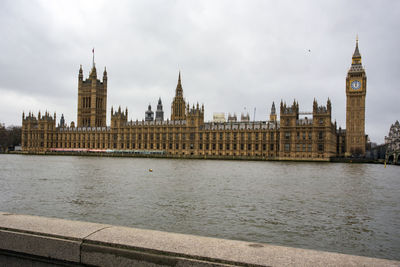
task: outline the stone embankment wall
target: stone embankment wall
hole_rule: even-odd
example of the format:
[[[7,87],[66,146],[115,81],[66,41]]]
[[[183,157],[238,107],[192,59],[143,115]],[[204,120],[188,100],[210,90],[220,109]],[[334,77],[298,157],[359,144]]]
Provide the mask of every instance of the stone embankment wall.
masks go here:
[[[11,266],[54,266],[58,265],[77,266],[89,265],[100,266],[243,266],[400,266],[400,262],[380,259],[302,249],[212,238],[123,227],[101,224],[5,213],[0,212],[0,265]]]

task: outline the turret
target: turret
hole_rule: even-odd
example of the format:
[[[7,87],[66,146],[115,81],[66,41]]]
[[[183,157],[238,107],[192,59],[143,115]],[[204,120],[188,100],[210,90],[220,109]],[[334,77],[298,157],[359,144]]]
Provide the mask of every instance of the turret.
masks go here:
[[[159,98],[157,106],[156,115],[156,116],[155,120],[158,121],[163,121],[164,119],[163,104],[162,106],[161,98]]]
[[[64,116],[62,113],[61,118],[59,123],[59,127],[64,127],[65,125],[65,121]]]
[[[151,105],[149,103],[148,108],[148,109],[145,113],[145,121],[153,121],[154,119],[154,113],[151,109]]]
[[[192,108],[189,108],[189,103],[187,106],[187,120],[190,125],[194,125],[198,126],[203,124],[204,122],[204,108],[203,106],[200,110],[199,103],[197,103],[196,107],[193,103]]]
[[[292,127],[296,125],[296,123],[299,118],[299,107],[298,102],[297,102],[294,100],[292,105],[291,106],[287,106],[286,103],[285,103],[281,101],[280,114],[280,123],[281,127],[290,126]]]
[[[121,109],[121,106],[119,106],[118,111],[114,112],[114,110],[112,106],[111,109],[111,127],[114,128],[118,128],[123,126],[126,125],[127,121],[128,111],[126,107],[125,111],[124,113]]]
[[[329,113],[331,113],[331,107],[332,109],[331,105],[331,102],[329,98],[328,97],[327,104],[327,108]]]
[[[318,106],[316,99],[314,99],[313,108],[313,122],[315,126],[327,126],[331,125],[331,102],[329,98],[328,98],[326,106]]]
[[[103,77],[103,82],[106,87],[107,84],[107,79],[108,81],[107,74],[106,67],[104,68]]]
[[[276,110],[274,102],[272,104],[270,115],[270,121],[276,121],[277,119]]]
[[[80,65],[79,73],[78,78],[79,82],[82,82],[83,80],[83,74],[82,65]]]

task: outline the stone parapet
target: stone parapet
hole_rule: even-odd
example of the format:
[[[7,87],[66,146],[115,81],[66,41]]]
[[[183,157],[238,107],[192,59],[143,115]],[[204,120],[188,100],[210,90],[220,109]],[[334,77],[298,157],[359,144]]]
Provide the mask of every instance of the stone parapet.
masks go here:
[[[395,261],[335,253],[247,242],[213,238],[132,228],[51,218],[5,213],[0,212],[0,261],[17,262],[21,260],[25,262],[34,262],[35,266],[62,265],[129,266],[400,266],[400,261]]]

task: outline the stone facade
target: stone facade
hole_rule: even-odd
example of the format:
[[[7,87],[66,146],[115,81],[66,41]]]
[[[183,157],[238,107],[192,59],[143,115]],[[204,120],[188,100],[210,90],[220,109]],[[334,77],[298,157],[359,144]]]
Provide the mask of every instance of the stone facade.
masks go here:
[[[364,70],[357,64],[361,64],[361,56],[358,62],[358,42],[353,62],[346,80],[347,109],[346,124],[351,130],[337,129],[336,123],[332,123],[331,116],[332,109],[331,100],[327,100],[326,105],[321,106],[314,100],[313,111],[309,113],[312,117],[305,117],[299,111],[299,104],[295,100],[290,106],[281,100],[279,120],[276,112],[275,103],[273,103],[269,120],[257,121],[250,121],[248,116],[242,115],[241,122],[229,113],[228,122],[204,122],[204,105],[189,105],[184,99],[180,72],[171,109],[171,119],[164,120],[161,101],[159,99],[155,121],[150,106],[146,115],[146,120],[136,121],[128,120],[128,108],[123,111],[120,106],[115,112],[111,107],[111,126],[106,126],[104,113],[107,96],[107,74],[104,70],[103,83],[96,79],[96,69],[94,64],[89,79],[83,82],[82,68],[79,72],[78,101],[78,123],[76,128],[73,122],[68,126],[62,122],[56,128],[56,115],[52,116],[46,112],[43,116],[39,113],[37,117],[30,113],[22,118],[22,146],[24,151],[33,152],[60,151],[82,151],[147,153],[151,152],[179,157],[183,156],[231,158],[243,158],[281,160],[320,160],[327,161],[331,158],[352,154],[361,149],[361,153],[365,153],[365,139],[364,128],[366,79]],[[361,83],[361,90],[350,90],[351,83],[356,79]],[[87,105],[90,98],[96,105]]]
[[[367,77],[361,61],[361,54],[359,53],[358,40],[356,42],[356,47],[352,59],[352,64],[348,72],[346,80],[346,155],[349,156],[354,155],[361,156],[365,156],[367,138],[365,132],[365,105],[366,93]]]

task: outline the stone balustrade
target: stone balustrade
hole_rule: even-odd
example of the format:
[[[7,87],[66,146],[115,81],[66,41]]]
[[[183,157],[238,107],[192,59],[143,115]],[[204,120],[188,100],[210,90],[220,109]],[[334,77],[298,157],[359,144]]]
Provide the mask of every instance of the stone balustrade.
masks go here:
[[[32,266],[47,266],[64,265],[80,266],[84,265],[105,266],[248,266],[400,266],[400,261],[395,261],[335,253],[239,241],[229,240],[124,227],[93,223],[15,214],[0,212],[0,265],[11,266],[27,265]]]

